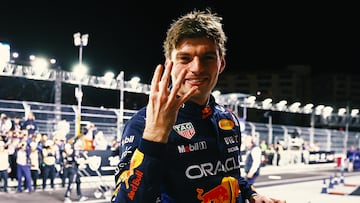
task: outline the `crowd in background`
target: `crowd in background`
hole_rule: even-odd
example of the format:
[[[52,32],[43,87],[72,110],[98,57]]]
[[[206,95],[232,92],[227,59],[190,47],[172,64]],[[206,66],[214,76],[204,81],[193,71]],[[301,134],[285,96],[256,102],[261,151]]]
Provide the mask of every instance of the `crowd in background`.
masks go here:
[[[0,191],[5,192],[9,192],[8,181],[17,181],[17,185],[16,192],[33,192],[40,188],[43,190],[54,190],[55,186],[54,182],[56,177],[61,179],[61,186],[65,188],[68,182],[67,192],[65,198],[69,196],[71,189],[70,185],[74,182],[78,185],[77,190],[77,194],[81,200],[85,200],[81,193],[79,176],[77,172],[78,167],[85,164],[83,159],[78,152],[97,149],[106,149],[109,147],[107,143],[103,138],[101,132],[97,132],[96,128],[93,124],[89,124],[84,135],[79,138],[69,139],[67,135],[68,130],[59,130],[53,135],[49,135],[45,133],[41,133],[38,128],[34,114],[29,111],[23,119],[18,117],[10,118],[5,113],[1,113],[0,120],[0,180],[2,184],[0,186]]]
[[[261,166],[269,165],[280,166],[284,166],[294,164],[308,164],[324,157],[319,157],[320,155],[316,153],[325,152],[320,147],[318,142],[316,141],[309,143],[301,137],[301,133],[295,131],[289,135],[289,141],[287,142],[280,140],[278,142],[269,144],[264,140],[259,141],[257,135],[250,135],[244,134],[242,143],[241,150],[247,153],[251,150],[256,146],[260,148],[261,152]],[[338,167],[342,167],[342,171],[343,170],[351,171],[360,169],[360,148],[356,148],[355,145],[350,145],[349,148],[343,150],[347,151],[344,156],[340,157],[332,157],[335,163],[335,158],[340,160],[336,160]],[[250,148],[246,146],[247,141],[245,140],[248,136],[252,137],[252,145],[250,145]],[[246,165],[246,160],[245,162],[245,167],[251,167]]]
[[[309,158],[310,152],[317,152],[321,150],[316,143],[310,145],[300,137],[300,134],[295,132],[291,136],[290,140],[287,144],[283,141],[279,141],[276,143],[267,144],[266,140],[260,140],[258,135],[253,135],[244,133],[242,136],[241,149],[244,153],[244,157],[243,157],[245,177],[249,184],[254,184],[258,176],[261,175],[261,168],[267,165],[279,166],[283,166],[291,164],[309,164]]]
[[[69,127],[67,123],[63,121],[58,125],[64,129],[57,131],[53,136],[39,131],[33,112],[28,112],[24,118],[16,117],[10,118],[4,113],[0,113],[0,191],[8,192],[8,179],[17,181],[18,185],[15,191],[20,192],[26,191],[31,193],[39,188],[44,190],[48,187],[50,190],[54,189],[54,182],[55,178],[61,178],[62,182],[62,187],[65,187],[66,175],[64,177],[64,164],[63,154],[67,143],[71,143],[71,147],[78,150],[107,150],[115,148],[118,144],[115,138],[114,143],[108,143],[102,132],[97,129],[94,123],[90,122],[86,125],[81,138],[73,137],[68,136]],[[251,136],[252,138],[249,146],[246,145],[247,141],[243,140],[241,150],[247,152],[253,151],[254,147],[257,146],[261,149],[261,166],[270,165],[280,166],[290,164],[305,163],[309,163],[309,152],[321,150],[316,142],[309,144],[301,138],[300,134],[294,132],[291,137],[290,142],[286,144],[282,141],[272,144],[267,144],[265,140],[258,141],[256,136]],[[250,170],[252,164],[259,162],[252,160],[251,162],[246,161],[247,155],[243,161],[247,162]],[[254,179],[260,174],[257,171]],[[42,180],[40,186],[38,180]]]

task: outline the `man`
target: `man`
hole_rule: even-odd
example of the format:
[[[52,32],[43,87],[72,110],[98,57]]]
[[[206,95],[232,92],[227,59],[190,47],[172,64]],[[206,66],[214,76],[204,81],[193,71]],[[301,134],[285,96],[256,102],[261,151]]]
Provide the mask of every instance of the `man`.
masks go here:
[[[0,137],[1,135],[0,140],[1,140],[5,142],[7,141],[7,133],[11,130],[12,124],[11,120],[7,115],[6,113],[1,113],[0,116]]]
[[[57,155],[54,142],[52,141],[54,140],[47,140],[44,145],[42,149],[42,158],[43,163],[42,164],[42,189],[44,190],[46,189],[47,181],[49,178],[50,180],[50,184],[51,190],[54,190],[55,189],[55,185],[54,183],[56,175],[56,166],[55,168],[56,161],[58,157],[56,157]]]
[[[16,152],[17,176],[17,183],[18,181],[17,188],[17,192],[19,193],[24,192],[22,188],[25,184],[25,188],[30,194],[32,191],[32,182],[30,166],[30,158],[29,160],[30,149],[26,141],[22,140],[18,145],[15,154]],[[23,185],[23,180],[25,181]]]
[[[248,183],[248,184],[253,185],[255,181],[260,174],[261,163],[262,153],[261,148],[257,145],[256,144],[256,138],[250,135],[246,135],[244,140],[246,148],[246,152],[245,167],[244,167],[246,175],[246,179]]]
[[[37,148],[38,144],[37,142],[33,141],[30,144],[30,150],[31,150],[29,155],[30,163],[31,178],[33,183],[33,191],[36,191],[38,184],[38,180],[40,176],[40,170],[43,159],[42,155],[42,151]]]
[[[8,191],[8,173],[10,172],[11,168],[10,169],[9,154],[7,148],[6,150],[5,142],[0,140],[0,177],[0,182],[3,182],[3,191],[7,193]],[[4,181],[1,181],[2,180]]]
[[[22,129],[26,129],[30,138],[31,137],[38,131],[38,128],[37,123],[35,119],[35,114],[34,116],[33,112],[29,112],[26,120],[23,122]]]
[[[81,186],[81,181],[79,173],[78,175],[78,170],[79,164],[78,162],[81,156],[80,153],[79,149],[75,150],[71,144],[67,143],[66,142],[64,149],[62,153],[62,162],[64,167],[63,176],[63,182],[64,184],[67,178],[68,180],[68,184],[64,197],[64,203],[70,203],[72,202],[70,198],[71,196],[72,188],[74,183],[76,183],[76,193],[79,199],[79,201],[84,201],[88,199],[87,197],[82,195]]]
[[[241,202],[247,199],[251,202],[280,203],[284,202],[259,195],[240,175],[240,129],[238,121],[232,113],[216,103],[211,93],[217,82],[219,74],[225,69],[225,45],[226,37],[223,31],[220,17],[208,11],[193,11],[183,16],[173,23],[169,29],[163,46],[166,60],[165,67],[158,65],[155,71],[151,84],[148,106],[140,110],[125,125],[122,137],[122,145],[120,151],[120,161],[116,175],[116,186],[113,197],[111,202],[178,202],[194,203],[199,202],[220,202],[225,203]]]

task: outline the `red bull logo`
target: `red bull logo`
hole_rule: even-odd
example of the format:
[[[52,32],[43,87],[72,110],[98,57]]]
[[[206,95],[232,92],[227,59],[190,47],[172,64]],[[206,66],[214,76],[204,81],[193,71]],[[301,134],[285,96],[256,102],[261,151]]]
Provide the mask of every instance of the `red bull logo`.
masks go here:
[[[134,173],[134,169],[138,167],[142,162],[144,157],[144,154],[138,150],[136,149],[132,158],[130,162],[130,166],[129,170],[123,172],[120,177],[120,180],[125,183],[127,190],[130,186],[130,185],[128,181],[130,176],[134,175]],[[136,175],[140,175],[137,173],[135,173]]]
[[[228,202],[229,198],[228,192],[224,186],[220,185],[216,187],[209,191],[204,194],[202,193],[204,192],[203,189],[197,189],[198,195],[199,196],[197,196],[199,200],[202,200],[202,203],[219,203]]]
[[[209,191],[205,193],[203,189],[199,188],[197,188],[197,194],[198,192],[197,198],[203,202],[201,203],[236,203],[237,199],[239,195],[239,188],[238,183],[236,179],[232,177],[224,177],[221,184],[215,187]]]
[[[139,171],[140,170],[135,170],[136,178],[132,180],[131,184],[130,185],[131,189],[129,193],[128,194],[129,199],[133,200],[135,196],[142,179],[143,175],[143,172]]]

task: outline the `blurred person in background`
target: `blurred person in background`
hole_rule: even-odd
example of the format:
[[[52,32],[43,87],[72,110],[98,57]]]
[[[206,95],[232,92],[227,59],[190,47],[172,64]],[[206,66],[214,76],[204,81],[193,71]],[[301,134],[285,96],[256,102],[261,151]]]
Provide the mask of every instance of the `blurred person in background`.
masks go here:
[[[14,131],[18,131],[16,132],[23,130],[23,128],[22,130],[23,124],[21,118],[17,116],[15,116],[12,121],[12,125],[11,130]]]
[[[94,142],[94,150],[107,150],[109,146],[108,142],[105,137],[102,131],[98,131],[98,132],[95,136],[94,140],[93,144]]]
[[[32,142],[31,141],[30,146],[31,151],[29,156],[30,158],[30,162],[31,166],[30,166],[32,182],[33,182],[33,191],[36,191],[38,185],[38,181],[40,176],[40,168],[43,161],[42,154],[41,150],[40,150],[37,148],[38,144],[37,142]]]
[[[70,203],[72,202],[70,198],[71,196],[72,189],[74,182],[76,185],[76,193],[78,197],[79,201],[83,201],[87,200],[87,197],[82,194],[81,188],[81,184],[80,175],[78,174],[80,158],[81,157],[80,152],[82,151],[78,150],[75,150],[74,146],[68,143],[66,143],[61,157],[62,157],[63,172],[63,182],[65,183],[67,178],[68,182],[68,183],[64,197],[64,203]]]
[[[19,192],[19,193],[23,192],[22,188],[23,184],[23,179],[24,177],[25,190],[27,190],[30,194],[32,191],[32,182],[30,166],[30,156],[29,158],[30,152],[30,148],[26,141],[21,141],[18,146],[15,153],[16,153],[17,174],[17,182],[18,180],[17,188],[17,192]]]
[[[269,147],[266,142],[265,140],[261,140],[260,145],[259,143],[260,150],[261,148],[262,157],[264,157],[264,161],[263,159],[261,165],[263,166],[267,164],[268,156],[267,151],[268,153],[268,147]]]
[[[6,144],[9,155],[9,159],[11,170],[11,171],[9,174],[10,181],[11,180],[17,180],[17,172],[16,155],[16,151],[20,142],[21,142],[22,135],[22,131],[10,131],[8,134],[8,136]]]
[[[54,142],[51,140],[47,140],[44,145],[42,151],[43,162],[42,163],[42,189],[45,190],[46,188],[46,184],[48,179],[50,179],[50,184],[51,190],[54,190],[55,189],[54,185],[54,181],[56,176],[56,170],[55,166],[56,160],[56,151],[54,147]]]
[[[83,144],[84,146],[84,150],[94,150],[95,146],[94,147],[94,142],[95,136],[98,132],[97,128],[94,123],[90,122],[86,125],[86,127],[84,131],[84,135],[82,137]]]
[[[261,149],[262,152],[266,152],[268,148],[267,144],[265,140],[261,140],[260,145],[259,145]]]
[[[11,130],[12,124],[11,120],[7,115],[6,113],[1,113],[0,116],[0,140],[3,140],[5,143],[7,138],[7,133]]]
[[[8,191],[8,173],[12,172],[11,171],[11,167],[10,167],[8,150],[5,147],[5,143],[4,141],[0,141],[0,183],[3,179],[3,191],[7,193]]]
[[[245,176],[248,183],[248,184],[253,185],[255,181],[260,174],[261,163],[262,155],[261,149],[256,143],[256,138],[250,135],[246,135],[244,140],[245,142],[244,143],[246,147],[246,156],[244,169],[245,169],[246,176]]]
[[[23,123],[22,129],[23,129],[27,130],[27,135],[28,133],[29,137],[31,137],[35,134],[38,129],[38,127],[35,119],[35,115],[31,112],[29,112],[27,116],[27,118]]]
[[[272,165],[274,164],[274,159],[276,151],[273,143],[271,143],[271,145],[270,143],[266,152],[267,158],[267,164]]]

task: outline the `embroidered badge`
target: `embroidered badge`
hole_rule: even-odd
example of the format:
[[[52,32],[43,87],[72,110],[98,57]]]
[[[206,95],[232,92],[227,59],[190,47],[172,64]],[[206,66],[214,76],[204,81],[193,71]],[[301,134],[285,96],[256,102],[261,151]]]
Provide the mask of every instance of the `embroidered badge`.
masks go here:
[[[191,139],[195,134],[195,130],[192,124],[193,123],[188,122],[187,123],[177,124],[179,125],[174,125],[173,128],[179,135],[188,139]]]
[[[228,119],[221,119],[218,123],[220,128],[224,130],[231,130],[234,126],[235,125],[233,121]]]
[[[239,195],[239,185],[237,180],[233,177],[224,177],[221,184],[213,188],[209,191],[205,192],[202,188],[197,188],[196,190],[198,194],[197,193],[197,198],[203,203],[217,202],[226,203],[235,203],[237,202],[237,198]]]
[[[209,106],[208,106],[203,109],[202,110],[202,119],[205,119],[209,117],[212,113],[213,112],[211,107]]]

